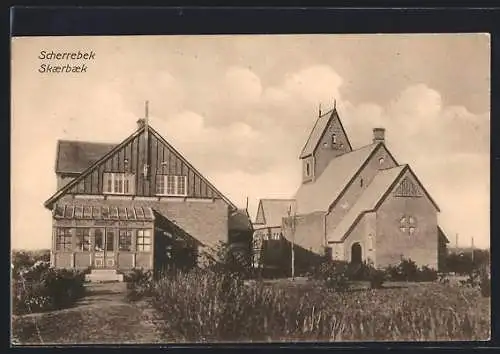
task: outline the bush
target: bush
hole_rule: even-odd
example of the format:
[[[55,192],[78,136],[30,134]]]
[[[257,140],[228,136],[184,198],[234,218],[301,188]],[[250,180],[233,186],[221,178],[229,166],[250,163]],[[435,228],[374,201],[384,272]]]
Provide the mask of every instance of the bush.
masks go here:
[[[129,290],[127,294],[127,298],[132,301],[138,300],[144,297],[151,296],[153,292],[154,284],[154,279],[152,270],[147,270],[135,268],[131,271],[124,274],[124,281],[127,282],[127,289]]]
[[[63,269],[57,269],[52,267],[46,262],[38,261],[30,267],[26,267],[13,273],[13,310],[14,314],[20,314],[38,312],[59,309],[70,306],[77,300],[83,296],[85,292],[84,284],[86,275],[82,272]]]
[[[424,281],[422,282],[434,281],[438,280],[438,274],[436,270],[431,268],[427,266],[422,266],[422,267],[418,269],[417,276],[417,281]]]

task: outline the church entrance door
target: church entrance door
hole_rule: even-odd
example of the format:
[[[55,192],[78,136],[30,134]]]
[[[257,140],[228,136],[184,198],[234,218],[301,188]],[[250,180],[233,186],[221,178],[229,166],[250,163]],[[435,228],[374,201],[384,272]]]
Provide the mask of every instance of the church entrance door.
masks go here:
[[[362,262],[362,249],[360,243],[356,242],[351,247],[351,263],[354,264],[361,264]]]

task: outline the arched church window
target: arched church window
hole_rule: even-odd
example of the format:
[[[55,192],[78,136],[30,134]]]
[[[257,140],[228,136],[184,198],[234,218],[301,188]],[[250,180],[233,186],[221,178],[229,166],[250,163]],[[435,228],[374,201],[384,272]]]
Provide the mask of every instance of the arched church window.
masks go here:
[[[386,160],[382,157],[380,157],[379,159],[379,163],[381,166],[384,162]]]

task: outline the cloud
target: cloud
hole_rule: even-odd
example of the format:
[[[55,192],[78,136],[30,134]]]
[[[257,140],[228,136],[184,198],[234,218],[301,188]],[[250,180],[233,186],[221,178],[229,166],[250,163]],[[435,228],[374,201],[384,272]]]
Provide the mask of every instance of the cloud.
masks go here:
[[[259,102],[262,91],[261,81],[259,77],[249,69],[241,67],[230,67],[225,73],[223,90],[222,92],[226,95],[225,99],[229,102],[237,105],[246,104],[253,104]]]

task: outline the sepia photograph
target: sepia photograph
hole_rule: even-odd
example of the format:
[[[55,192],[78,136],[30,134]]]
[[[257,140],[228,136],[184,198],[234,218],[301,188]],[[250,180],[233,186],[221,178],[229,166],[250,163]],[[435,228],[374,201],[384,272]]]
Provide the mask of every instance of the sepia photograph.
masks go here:
[[[490,35],[485,33],[424,34],[184,35],[11,37],[11,345],[172,344],[189,343],[386,342],[489,341],[491,334],[490,210]]]

